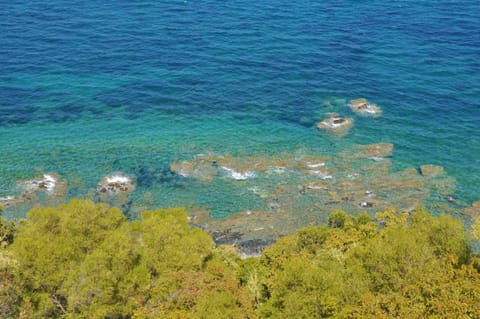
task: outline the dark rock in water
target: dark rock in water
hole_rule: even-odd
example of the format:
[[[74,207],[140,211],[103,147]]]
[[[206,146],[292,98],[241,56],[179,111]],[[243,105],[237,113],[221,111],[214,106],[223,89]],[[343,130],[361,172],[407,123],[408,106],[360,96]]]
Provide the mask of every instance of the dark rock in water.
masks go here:
[[[239,232],[232,231],[231,229],[228,229],[224,230],[220,230],[211,232],[210,234],[217,245],[228,244],[235,244],[242,238],[243,234]]]
[[[274,243],[274,240],[258,239],[253,239],[251,240],[247,240],[236,244],[237,250],[239,254],[242,258],[255,257],[256,257],[260,256],[264,249],[268,247]]]
[[[374,203],[370,202],[361,202],[359,205],[360,207],[365,208],[372,208],[374,205]]]
[[[354,196],[352,195],[347,195],[349,196],[345,196],[341,198],[344,202],[350,202],[354,201]]]

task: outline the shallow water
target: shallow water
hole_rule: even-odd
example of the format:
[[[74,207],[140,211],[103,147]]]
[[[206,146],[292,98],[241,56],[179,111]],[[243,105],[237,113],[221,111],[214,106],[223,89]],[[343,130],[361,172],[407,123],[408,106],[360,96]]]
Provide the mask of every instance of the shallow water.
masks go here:
[[[325,156],[334,157],[358,144],[386,142],[395,144],[390,173],[428,163],[443,166],[448,176],[455,178],[457,187],[450,194],[467,205],[479,199],[480,171],[480,50],[480,4],[476,1],[425,1],[379,2],[325,1],[318,3],[302,0],[294,4],[286,1],[236,2],[145,1],[128,4],[116,1],[95,5],[88,1],[46,1],[39,3],[20,1],[3,4],[0,18],[0,197],[18,195],[23,191],[17,183],[52,171],[68,182],[67,197],[86,196],[94,198],[96,185],[105,175],[119,171],[134,176],[137,186],[124,210],[132,216],[142,207],[184,206],[191,210],[206,209],[216,218],[247,210],[267,210],[266,201],[247,189],[254,187],[270,190],[268,184],[282,182],[282,175],[239,181],[220,175],[208,183],[176,174],[169,169],[173,162],[193,159],[200,154],[230,155],[240,157]],[[354,119],[354,126],[346,135],[339,137],[317,129],[316,124],[332,112]],[[383,115],[377,118],[358,116],[348,108],[347,101],[363,96],[383,109]],[[22,217],[29,205],[6,209],[7,217]],[[294,173],[288,183],[294,188],[302,185]],[[446,198],[433,195],[428,200],[442,200]],[[297,208],[306,207],[301,199]]]

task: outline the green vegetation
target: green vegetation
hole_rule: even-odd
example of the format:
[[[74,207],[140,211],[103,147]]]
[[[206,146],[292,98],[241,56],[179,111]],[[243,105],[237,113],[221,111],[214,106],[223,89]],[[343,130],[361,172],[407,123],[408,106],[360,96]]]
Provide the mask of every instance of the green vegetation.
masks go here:
[[[189,226],[186,212],[181,209],[167,209],[143,212],[141,220],[129,222],[118,209],[84,200],[75,200],[59,208],[36,208],[30,211],[25,222],[18,224],[0,219],[0,318],[287,318],[480,318],[480,262],[470,251],[464,228],[460,222],[448,216],[433,217],[422,210],[412,215],[390,211],[378,213],[374,221],[366,213],[353,218],[340,211],[330,215],[328,226],[307,226],[293,235],[281,238],[258,258],[240,259],[232,246],[216,246],[205,232]],[[477,235],[479,225],[473,224],[473,235]]]

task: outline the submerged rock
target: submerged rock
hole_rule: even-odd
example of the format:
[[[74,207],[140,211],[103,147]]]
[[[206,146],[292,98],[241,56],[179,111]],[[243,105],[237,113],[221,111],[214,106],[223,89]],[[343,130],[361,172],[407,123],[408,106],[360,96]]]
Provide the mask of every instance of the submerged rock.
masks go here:
[[[170,166],[170,170],[175,173],[183,177],[192,178],[200,180],[206,182],[211,182],[217,173],[216,167],[213,167],[214,159],[206,158],[197,158],[191,161],[173,162]]]
[[[471,207],[465,208],[462,211],[463,214],[468,216],[475,217],[475,218],[480,217],[480,201],[477,201],[473,203]]]
[[[0,208],[8,208],[14,205],[16,201],[16,197],[14,196],[7,196],[3,197],[0,197]]]
[[[378,144],[361,145],[357,146],[359,152],[355,154],[355,157],[362,158],[368,158],[373,160],[378,161],[386,157],[392,156],[393,150],[393,144],[389,143],[376,143]]]
[[[420,166],[420,170],[421,174],[425,177],[434,177],[439,175],[443,175],[445,172],[443,167],[441,166],[434,165],[430,164],[428,164]]]
[[[325,130],[328,131],[336,135],[343,135],[347,133],[353,126],[353,118],[331,117],[326,119],[325,119],[317,124],[317,128]]]
[[[366,115],[374,116],[378,116],[381,115],[382,111],[377,105],[369,103],[366,99],[362,98],[358,98],[360,99],[355,99],[350,101],[349,105],[352,110],[353,111],[359,114]]]
[[[387,143],[359,145],[339,153],[331,158],[302,149],[296,152],[262,156],[234,156],[229,154],[221,155],[197,156],[190,161],[178,166],[172,165],[177,171],[191,177],[196,176],[195,169],[202,168],[203,173],[212,169],[211,177],[220,188],[223,183],[227,183],[233,198],[250,196],[251,201],[238,200],[240,212],[224,219],[218,219],[197,215],[192,217],[191,223],[197,225],[212,235],[217,243],[236,245],[241,254],[254,255],[262,249],[262,245],[283,235],[294,233],[298,228],[308,225],[327,223],[329,213],[339,210],[347,211],[353,215],[365,212],[372,214],[394,208],[403,211],[409,211],[417,207],[429,204],[428,200],[454,193],[454,180],[445,175],[439,175],[443,169],[423,165],[421,170],[412,168],[401,171],[391,171],[392,163],[393,144]],[[230,183],[226,177],[242,180],[256,177],[248,182]],[[371,161],[371,157],[381,159]]]

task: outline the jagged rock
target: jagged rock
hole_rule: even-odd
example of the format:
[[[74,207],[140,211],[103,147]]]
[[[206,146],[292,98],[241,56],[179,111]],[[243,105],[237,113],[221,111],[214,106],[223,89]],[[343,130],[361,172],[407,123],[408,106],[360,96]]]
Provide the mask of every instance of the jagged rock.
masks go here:
[[[355,112],[359,114],[366,115],[375,116],[379,116],[382,112],[382,111],[377,105],[369,103],[366,99],[362,98],[359,99],[351,100],[349,104],[350,108]]]
[[[97,191],[102,194],[113,195],[118,195],[116,194],[125,195],[131,193],[135,189],[135,185],[133,179],[129,176],[123,173],[116,173],[106,176],[98,183],[97,187]]]
[[[276,241],[273,239],[252,239],[250,240],[242,241],[236,244],[237,251],[241,258],[244,259],[251,257],[257,257],[261,255],[264,249],[268,247],[274,243]]]
[[[242,237],[244,235],[240,232],[232,231],[231,229],[227,229],[225,230],[217,230],[210,232],[210,234],[217,245],[228,244],[234,244],[239,241]]]

